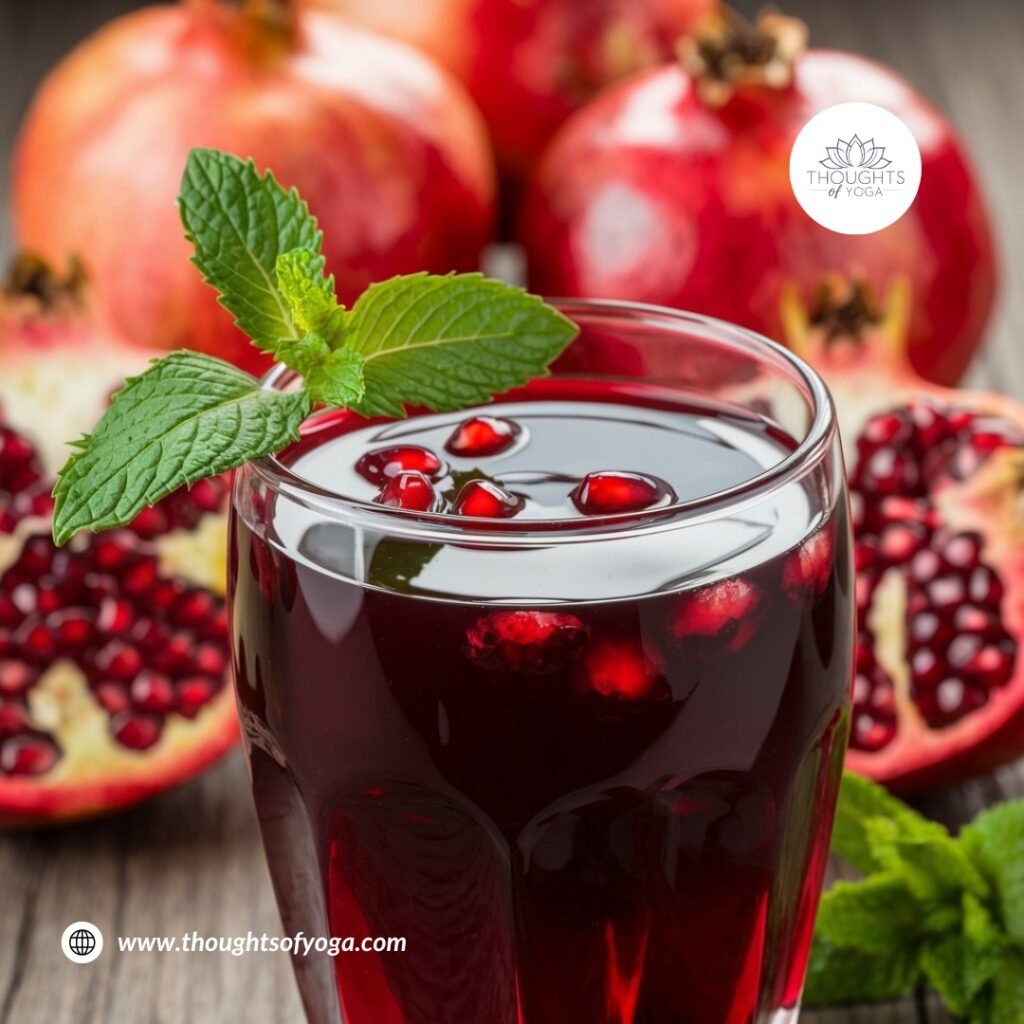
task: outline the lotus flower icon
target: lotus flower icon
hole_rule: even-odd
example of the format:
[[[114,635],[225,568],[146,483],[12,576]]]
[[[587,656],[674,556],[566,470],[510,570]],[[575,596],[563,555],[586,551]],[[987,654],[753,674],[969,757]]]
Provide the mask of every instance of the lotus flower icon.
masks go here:
[[[891,161],[885,158],[885,146],[876,146],[873,139],[862,141],[856,133],[848,142],[838,138],[836,146],[826,147],[827,158],[820,161],[821,165],[831,170],[858,169],[881,169],[889,166]]]

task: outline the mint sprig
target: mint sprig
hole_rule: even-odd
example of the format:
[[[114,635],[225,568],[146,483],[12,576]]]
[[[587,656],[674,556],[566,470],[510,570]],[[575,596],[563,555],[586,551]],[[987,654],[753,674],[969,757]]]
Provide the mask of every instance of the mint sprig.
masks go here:
[[[822,897],[805,993],[807,1005],[863,1002],[899,998],[925,983],[933,987],[952,1012],[971,1024],[1017,1024],[1024,1019],[1024,801],[1011,802],[983,813],[955,839],[940,825],[930,822],[874,784],[848,772],[842,786],[832,850],[867,876],[859,882],[839,882]]]
[[[301,375],[301,386],[284,394],[263,389],[257,379],[213,357],[178,351],[158,361],[119,391],[93,433],[78,441],[54,491],[53,537],[62,544],[81,529],[100,530],[129,524],[142,510],[179,488],[281,450],[298,437],[301,423],[315,405],[349,408],[367,415],[403,416],[408,405],[446,412],[481,403],[542,374],[576,336],[576,325],[532,295],[478,274],[446,275],[413,274],[372,285],[348,311],[339,303],[321,251],[322,235],[302,198],[244,160],[215,150],[194,150],[184,173],[179,203],[185,231],[195,248],[194,262],[255,345]]]

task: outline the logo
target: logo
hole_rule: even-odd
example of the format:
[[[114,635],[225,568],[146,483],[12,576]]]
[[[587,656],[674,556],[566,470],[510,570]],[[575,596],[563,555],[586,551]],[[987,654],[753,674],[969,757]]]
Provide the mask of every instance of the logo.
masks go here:
[[[842,234],[869,234],[895,223],[909,209],[917,195],[921,178],[921,155],[915,139],[904,122],[886,109],[867,103],[842,103],[820,112],[805,125],[795,141],[790,157],[790,178],[794,193],[803,210],[821,226]]]
[[[61,945],[62,951],[67,959],[74,963],[83,964],[91,963],[99,957],[103,950],[103,934],[97,926],[87,921],[78,921],[67,926],[61,937]]]

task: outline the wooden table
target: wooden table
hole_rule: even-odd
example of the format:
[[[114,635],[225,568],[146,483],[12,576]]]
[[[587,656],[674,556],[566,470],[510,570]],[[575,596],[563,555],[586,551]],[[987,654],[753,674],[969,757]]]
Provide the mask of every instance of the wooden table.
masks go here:
[[[86,968],[70,965],[59,952],[59,937],[66,923],[80,918],[95,921],[108,934],[148,935],[278,933],[279,925],[240,759],[237,755],[202,779],[147,805],[105,821],[52,832],[0,835],[0,1024],[202,1024],[245,1020],[258,1024],[301,1022],[302,1014],[285,955],[113,954]],[[1012,0],[788,0],[787,9],[808,19],[818,45],[837,45],[875,55],[900,69],[950,114],[971,143],[999,225],[1008,270],[1003,305],[988,347],[972,375],[972,383],[996,383],[1024,398],[1024,207],[1020,187],[1024,139],[1019,127],[1024,94],[1024,4]],[[134,6],[127,0],[0,0],[0,152],[7,152],[24,105],[40,73],[78,37],[116,11]],[[1024,792],[1024,762],[997,775],[920,801],[926,811],[951,824],[961,823],[986,803]],[[948,1021],[929,999],[914,1003],[814,1015],[815,1020],[832,1024]],[[0,250],[6,240],[6,221],[0,213]],[[6,168],[1,168],[0,191],[6,192]]]

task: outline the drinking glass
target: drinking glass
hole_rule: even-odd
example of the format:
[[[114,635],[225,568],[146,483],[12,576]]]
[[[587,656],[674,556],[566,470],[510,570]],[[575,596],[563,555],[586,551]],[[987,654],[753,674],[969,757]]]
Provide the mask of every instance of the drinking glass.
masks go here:
[[[311,416],[300,442],[282,455],[250,464],[236,474],[230,557],[230,598],[237,691],[259,821],[286,934],[351,940],[352,951],[294,957],[307,1018],[314,1024],[745,1024],[796,1020],[848,730],[853,632],[851,542],[842,458],[833,406],[820,378],[789,351],[739,328],[699,316],[638,305],[569,301],[558,304],[582,332],[548,378],[498,402],[585,398],[608,409],[699,407],[706,422],[755,422],[773,453],[749,479],[644,511],[595,518],[474,520],[396,509],[335,493],[328,474],[306,472],[311,457],[329,466],[333,441],[362,420],[338,411]],[[562,439],[577,449],[615,449],[615,418],[599,435],[592,404],[587,418],[566,418]],[[717,468],[681,442],[676,453],[696,474]],[[416,426],[415,420],[378,425],[382,442]],[[285,390],[294,378],[279,367],[264,385]],[[618,471],[650,453],[615,450]]]

